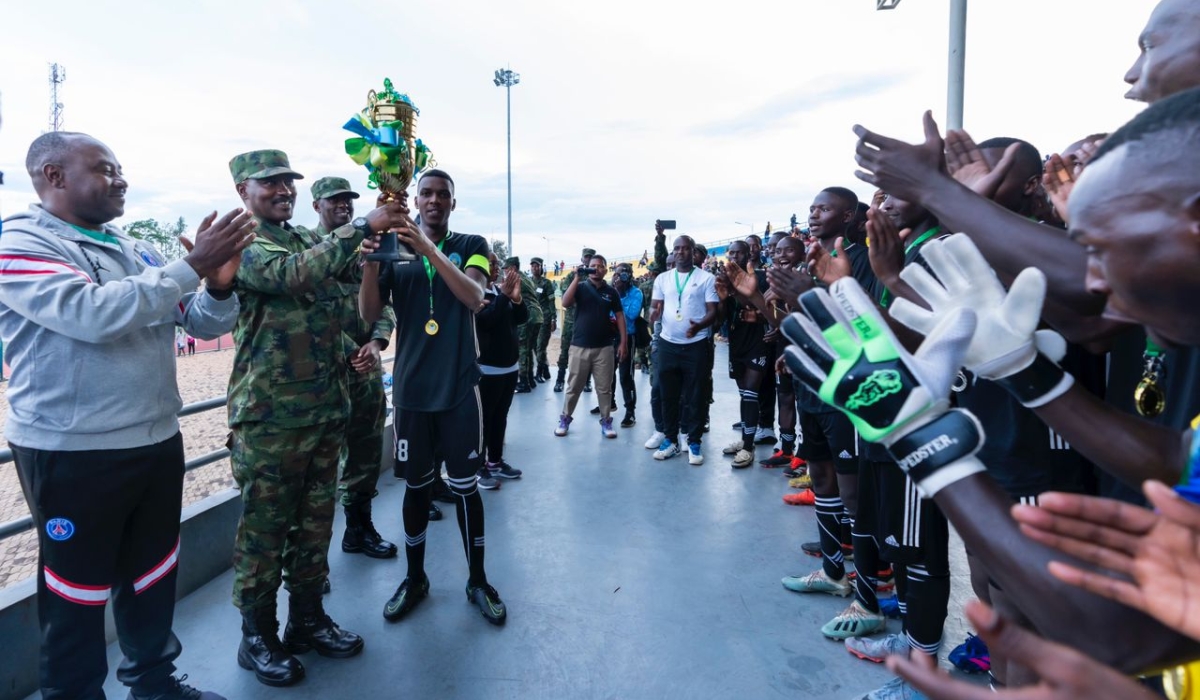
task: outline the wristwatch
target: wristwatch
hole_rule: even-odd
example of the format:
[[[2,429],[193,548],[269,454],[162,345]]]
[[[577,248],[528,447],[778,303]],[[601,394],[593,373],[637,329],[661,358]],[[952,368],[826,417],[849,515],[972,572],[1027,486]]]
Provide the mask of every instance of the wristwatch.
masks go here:
[[[354,231],[338,237],[349,238],[353,237],[354,233],[359,233],[365,237],[370,237],[373,233],[368,221],[365,217],[357,217],[350,223]]]

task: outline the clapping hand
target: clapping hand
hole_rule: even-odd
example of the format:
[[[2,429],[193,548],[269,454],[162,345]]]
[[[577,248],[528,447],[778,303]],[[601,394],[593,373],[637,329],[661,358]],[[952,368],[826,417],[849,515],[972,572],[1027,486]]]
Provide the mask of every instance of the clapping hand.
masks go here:
[[[930,111],[926,111],[923,118],[925,141],[919,144],[910,144],[872,132],[860,125],[855,125],[852,130],[859,138],[856,148],[856,162],[861,169],[855,172],[856,177],[902,199],[912,202],[922,202],[922,196],[929,181],[947,172],[944,143]]]
[[[206,282],[209,289],[215,291],[225,291],[232,287],[240,264],[242,251],[254,241],[257,223],[251,213],[238,208],[217,219],[216,210],[203,219],[197,231],[195,243],[182,235],[178,239],[188,253],[184,258]]]
[[[1001,158],[994,166],[990,165],[970,135],[964,130],[949,130],[945,138],[946,159],[949,173],[958,181],[983,197],[990,199],[994,197],[1005,177],[1013,166],[1020,144],[1014,143],[1008,146]]]
[[[870,244],[868,248],[869,258],[872,269],[878,279],[888,286],[899,278],[900,273],[904,266],[905,251],[904,242],[911,233],[911,229],[899,230],[891,217],[876,208],[870,208],[867,213],[867,231]]]
[[[937,670],[935,661],[927,655],[917,653],[913,659],[903,655],[890,656],[887,661],[888,668],[933,700],[1073,700],[1084,697],[1090,700],[1151,700],[1158,697],[1136,681],[1071,648],[1049,641],[1003,618],[982,602],[972,601],[965,606],[966,616],[993,654],[1000,654],[1031,669],[1040,678],[1036,684],[1016,688],[993,690],[988,687],[953,679],[947,674]]]
[[[1042,181],[1043,186],[1056,212],[1065,224],[1070,222],[1067,207],[1070,194],[1077,180],[1087,163],[1094,155],[1103,139],[1091,141],[1086,141],[1080,145],[1077,151],[1064,155],[1052,154],[1046,163]]]
[[[851,276],[851,265],[844,248],[844,237],[838,237],[835,241],[836,256],[832,255],[819,244],[813,246],[809,252],[806,261],[808,269],[818,280],[827,285],[831,285],[839,279]]]
[[[790,306],[795,307],[798,297],[814,288],[814,281],[812,276],[802,271],[784,267],[776,267],[767,270],[767,277],[770,287],[766,297],[767,301],[781,301]]]
[[[1038,507],[1014,506],[1013,515],[1029,538],[1101,568],[1090,572],[1059,561],[1048,565],[1052,574],[1063,581],[1144,612],[1168,626],[1195,639],[1200,639],[1200,507],[1184,500],[1162,482],[1147,481],[1143,488],[1155,511],[1105,498],[1062,493],[1041,494]]]
[[[501,292],[515,304],[522,304],[521,287],[521,276],[519,270],[513,266],[504,271],[504,277],[501,283],[500,288]]]
[[[746,299],[752,297],[758,290],[758,280],[754,272],[753,262],[748,264],[747,269],[743,270],[737,263],[731,261],[727,264],[725,272],[732,290],[739,298]]]

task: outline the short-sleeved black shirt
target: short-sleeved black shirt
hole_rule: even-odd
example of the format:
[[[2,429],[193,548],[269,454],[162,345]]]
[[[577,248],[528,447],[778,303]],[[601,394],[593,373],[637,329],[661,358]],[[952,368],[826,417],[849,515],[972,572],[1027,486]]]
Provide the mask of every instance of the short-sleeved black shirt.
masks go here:
[[[435,275],[432,282],[433,318],[438,323],[438,333],[429,336],[425,330],[430,318],[430,281],[424,264],[418,260],[395,262],[382,267],[379,284],[383,303],[392,303],[396,316],[396,338],[394,367],[394,404],[397,409],[432,412],[448,410],[458,405],[479,381],[480,373],[477,363],[478,351],[474,313],[456,298],[440,274]],[[483,237],[450,231],[442,243],[442,251],[461,271],[474,266],[486,276],[489,272],[488,245]]]
[[[753,305],[742,303],[732,295],[726,301],[726,312],[729,323],[729,351],[731,358],[746,358],[765,357],[767,353],[767,345],[764,340],[767,325],[766,321]],[[755,274],[760,292],[766,292],[768,285],[765,272],[758,270]]]
[[[588,280],[584,279],[577,284],[574,298],[575,318],[571,345],[584,348],[598,348],[612,346],[618,330],[610,315],[622,312],[623,308],[618,291],[605,282],[598,288]]]

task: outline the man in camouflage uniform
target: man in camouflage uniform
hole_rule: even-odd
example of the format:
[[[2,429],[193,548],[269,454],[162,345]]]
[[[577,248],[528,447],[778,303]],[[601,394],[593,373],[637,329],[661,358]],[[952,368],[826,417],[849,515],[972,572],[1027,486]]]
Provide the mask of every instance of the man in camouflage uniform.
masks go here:
[[[649,324],[651,304],[651,297],[655,280],[660,273],[666,269],[667,252],[665,238],[665,230],[656,222],[656,232],[654,246],[654,259],[647,267],[648,273],[644,280],[639,283],[639,288],[643,294],[643,316]],[[650,374],[651,355],[649,346],[637,349],[637,359],[644,374]]]
[[[528,320],[518,327],[519,372],[515,393],[530,393],[536,384],[534,377],[534,360],[536,352],[536,344],[543,320],[542,309],[537,303],[526,304],[529,314]],[[522,298],[533,299],[536,295],[532,279],[520,272],[520,260],[516,256],[505,259],[504,269],[515,268],[519,273]]]
[[[537,367],[535,377],[536,381],[541,382],[548,381],[550,377],[547,355],[547,348],[550,337],[557,328],[557,310],[555,298],[555,284],[544,276],[544,262],[541,258],[535,257],[531,261],[531,279],[534,290],[534,298],[541,310],[543,318],[539,331],[536,343],[536,353]]]
[[[361,653],[362,637],[339,628],[324,612],[320,593],[328,572],[327,556],[331,535],[337,467],[349,417],[348,372],[338,309],[338,278],[358,262],[358,247],[365,235],[401,225],[405,219],[398,203],[374,210],[351,225],[340,226],[323,239],[314,231],[289,225],[296,199],[294,180],[299,177],[282,151],[266,150],[235,155],[229,165],[238,194],[257,221],[257,239],[245,251],[234,285],[242,308],[234,328],[235,354],[228,395],[232,471],[242,495],[243,511],[234,545],[234,602],[243,616],[243,637],[238,653],[238,665],[253,671],[261,683],[277,686],[290,685],[304,678],[304,666],[292,655],[314,649],[323,656],[342,658]],[[282,643],[277,633],[276,598],[281,582],[289,589],[289,616]]]
[[[564,309],[564,317],[560,339],[560,353],[557,364],[558,370],[557,378],[553,390],[557,392],[563,392],[568,362],[568,352],[573,335],[575,315],[574,307]],[[564,291],[569,288],[576,274],[575,268],[560,280],[560,290]],[[595,250],[591,248],[583,248],[580,265],[586,266],[595,254]],[[590,375],[582,391],[588,392],[592,391]]]
[[[341,476],[338,483],[339,499],[345,510],[346,526],[341,549],[349,553],[362,553],[369,557],[382,559],[395,557],[398,551],[396,545],[383,539],[372,524],[371,501],[375,495],[382,459],[382,437],[386,416],[386,403],[379,354],[388,347],[395,325],[394,310],[387,308],[378,322],[369,325],[359,317],[358,296],[362,279],[361,266],[351,263],[336,280],[335,301],[349,368],[348,377],[350,412],[342,458]],[[320,240],[329,239],[336,228],[350,223],[354,210],[353,200],[359,197],[345,178],[324,177],[312,184],[313,208],[318,214],[320,223],[316,231]]]

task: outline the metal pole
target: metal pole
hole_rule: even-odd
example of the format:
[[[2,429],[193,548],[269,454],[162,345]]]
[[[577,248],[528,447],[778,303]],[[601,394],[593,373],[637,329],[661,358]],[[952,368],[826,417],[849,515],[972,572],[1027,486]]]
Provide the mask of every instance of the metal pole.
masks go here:
[[[950,0],[949,42],[947,86],[947,129],[963,129],[965,62],[967,0]]]
[[[509,256],[514,255],[512,240],[512,184],[511,161],[511,81],[506,81],[506,110],[507,132],[507,181],[508,191],[507,195],[508,201],[508,236],[507,243]]]

